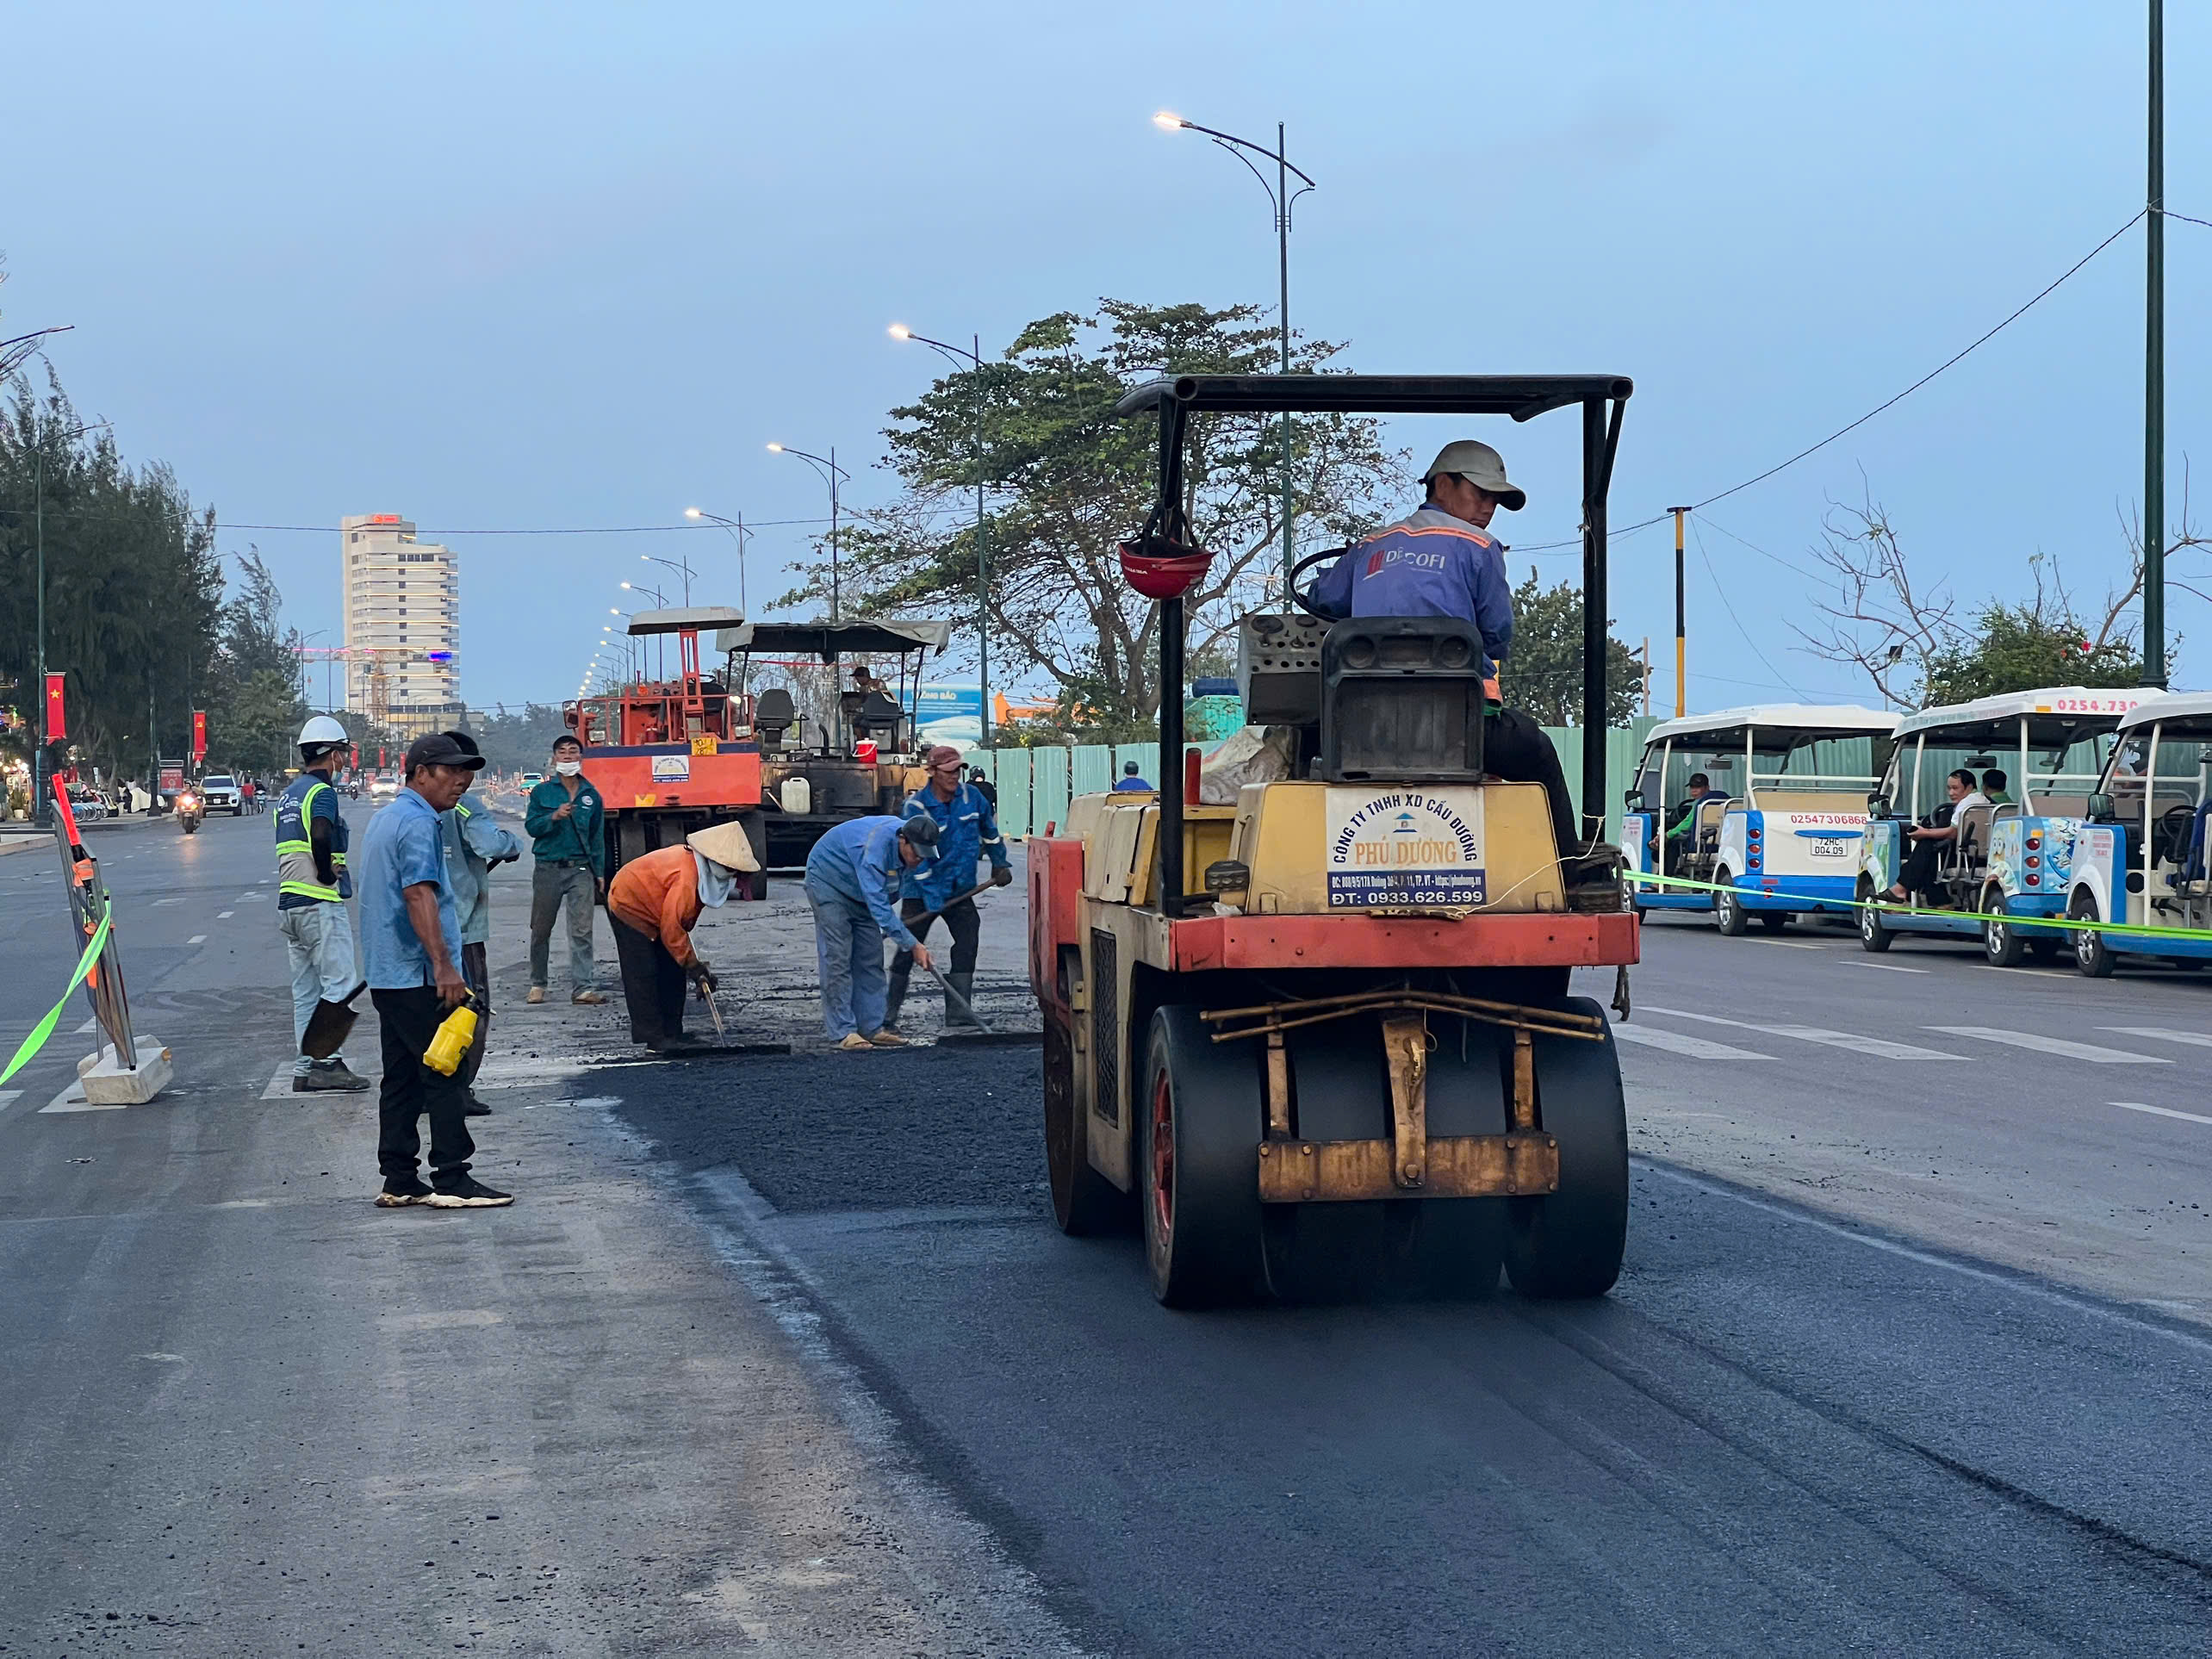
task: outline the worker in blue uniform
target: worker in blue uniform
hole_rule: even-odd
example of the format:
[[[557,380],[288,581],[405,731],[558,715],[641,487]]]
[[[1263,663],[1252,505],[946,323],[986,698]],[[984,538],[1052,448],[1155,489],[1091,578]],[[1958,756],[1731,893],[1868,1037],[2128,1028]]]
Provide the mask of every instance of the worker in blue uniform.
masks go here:
[[[1511,590],[1502,560],[1506,546],[1488,531],[1498,508],[1517,511],[1525,506],[1525,493],[1509,482],[1499,451],[1476,440],[1457,440],[1445,446],[1423,477],[1427,496],[1420,510],[1347,549],[1311,587],[1307,602],[1327,618],[1449,616],[1473,622],[1481,636],[1487,718],[1483,767],[1494,777],[1541,784],[1545,791],[1556,848],[1569,885],[1613,879],[1614,857],[1581,837],[1556,751],[1539,725],[1522,711],[1504,707],[1499,685],[1500,661],[1508,656],[1513,626]]]
[[[814,917],[826,1034],[845,1052],[903,1045],[904,1039],[885,1026],[887,989],[881,942],[887,935],[927,970],[930,955],[900,917],[896,905],[901,878],[933,856],[938,837],[937,822],[925,813],[910,817],[873,816],[839,823],[817,842],[806,861],[805,887]]]
[[[963,762],[960,751],[949,745],[936,745],[926,757],[929,781],[904,804],[904,817],[928,816],[938,827],[935,859],[905,872],[902,882],[901,919],[917,939],[925,939],[936,917],[942,916],[953,941],[945,1003],[947,1026],[972,1022],[972,978],[979,942],[980,920],[972,895],[978,863],[988,856],[993,885],[1006,886],[1013,880],[1010,857],[991,805],[975,787],[962,781]],[[912,966],[912,956],[904,949],[894,956],[889,974],[885,1029],[896,1035]]]

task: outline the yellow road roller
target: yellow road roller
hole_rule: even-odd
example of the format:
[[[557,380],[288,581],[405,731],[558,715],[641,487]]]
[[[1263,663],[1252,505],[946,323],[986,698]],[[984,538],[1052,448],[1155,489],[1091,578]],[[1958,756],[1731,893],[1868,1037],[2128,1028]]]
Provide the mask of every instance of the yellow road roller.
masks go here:
[[[1492,1293],[1502,1268],[1522,1295],[1588,1298],[1610,1290],[1623,1263],[1628,1195],[1625,1107],[1618,1059],[1603,1007],[1568,993],[1571,969],[1633,963],[1639,934],[1618,884],[1569,881],[1541,786],[1486,774],[1482,641],[1470,623],[1441,617],[1328,618],[1296,608],[1241,619],[1239,687],[1274,759],[1207,788],[1180,730],[1187,589],[1206,567],[1183,515],[1184,442],[1193,418],[1210,413],[1502,415],[1519,420],[1573,407],[1583,417],[1584,730],[1605,727],[1606,498],[1630,380],[1616,376],[1191,376],[1158,379],[1127,394],[1119,414],[1159,421],[1159,500],[1143,533],[1122,549],[1128,579],[1160,603],[1161,788],[1078,798],[1057,834],[1028,842],[1030,976],[1044,1017],[1044,1135],[1054,1215],[1074,1235],[1141,1225],[1154,1294],[1167,1305]],[[1602,742],[1584,745],[1581,799],[1586,842],[1599,841],[1606,780]]]

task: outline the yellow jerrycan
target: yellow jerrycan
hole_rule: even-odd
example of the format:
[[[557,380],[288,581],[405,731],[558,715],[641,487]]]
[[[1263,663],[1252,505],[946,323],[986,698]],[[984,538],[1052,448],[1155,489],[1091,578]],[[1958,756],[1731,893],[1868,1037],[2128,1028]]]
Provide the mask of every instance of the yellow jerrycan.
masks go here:
[[[441,1074],[450,1076],[456,1072],[475,1038],[481,1020],[474,996],[454,1010],[441,1023],[423,1057],[423,1064]]]

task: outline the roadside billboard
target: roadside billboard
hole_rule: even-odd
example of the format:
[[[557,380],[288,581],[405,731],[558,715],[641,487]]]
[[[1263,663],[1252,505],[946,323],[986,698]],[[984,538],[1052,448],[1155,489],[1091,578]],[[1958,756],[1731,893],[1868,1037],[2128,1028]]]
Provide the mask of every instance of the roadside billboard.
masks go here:
[[[917,738],[923,743],[976,743],[981,740],[983,697],[979,686],[937,685],[925,684],[917,690],[916,721]]]

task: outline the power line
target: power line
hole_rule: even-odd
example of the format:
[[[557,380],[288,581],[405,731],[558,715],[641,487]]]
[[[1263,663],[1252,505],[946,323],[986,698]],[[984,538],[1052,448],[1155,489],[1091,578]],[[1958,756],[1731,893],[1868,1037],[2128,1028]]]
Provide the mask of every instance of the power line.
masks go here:
[[[1780,678],[1780,671],[1765,656],[1741,622],[1729,600],[1725,588],[1719,581],[1702,539],[1698,519],[1693,517],[1690,521],[1700,556],[1718,596],[1747,645],[1769,671],[1776,674],[1778,681],[1802,700],[1806,694]]]

